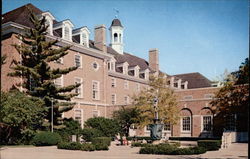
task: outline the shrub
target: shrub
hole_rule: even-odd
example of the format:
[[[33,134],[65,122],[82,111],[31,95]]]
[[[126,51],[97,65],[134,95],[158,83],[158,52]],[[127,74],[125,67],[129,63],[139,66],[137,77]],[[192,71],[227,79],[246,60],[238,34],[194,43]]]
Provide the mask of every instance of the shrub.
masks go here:
[[[94,144],[96,150],[109,150],[108,145],[103,143],[98,143]]]
[[[86,127],[91,128],[97,129],[102,132],[103,132],[104,136],[108,137],[112,137],[114,136],[121,131],[120,128],[119,123],[113,119],[110,119],[102,117],[93,117],[95,118],[91,118],[86,121],[85,124]]]
[[[149,144],[137,142],[134,142],[130,145],[133,147],[144,147],[148,145],[149,145]]]
[[[198,145],[198,146],[206,148],[207,151],[218,150],[220,149],[221,145],[221,140],[199,140],[197,141]]]
[[[37,133],[34,137],[33,140],[32,144],[33,142],[33,145],[38,146],[46,146],[57,145],[62,140],[60,135],[58,133],[46,132],[39,132],[41,133]]]
[[[206,140],[219,140],[222,138],[218,137],[208,138],[194,137],[169,137],[169,140],[174,140],[187,141],[191,141]]]
[[[95,145],[89,143],[86,143],[82,144],[81,150],[84,151],[95,151],[96,149]]]
[[[85,139],[85,141],[89,142],[94,138],[103,136],[103,133],[99,130],[91,128],[86,128],[81,131],[81,136],[82,134],[83,139]]]
[[[107,137],[97,137],[92,139],[92,144],[96,145],[99,144],[103,144],[109,146],[110,146],[111,140],[111,138]]]
[[[198,147],[182,148],[178,148],[177,145],[164,144],[161,144],[157,145],[148,145],[140,149],[139,153],[142,154],[156,154],[173,155],[187,155],[198,154],[205,153],[206,151],[206,149],[202,147]]]

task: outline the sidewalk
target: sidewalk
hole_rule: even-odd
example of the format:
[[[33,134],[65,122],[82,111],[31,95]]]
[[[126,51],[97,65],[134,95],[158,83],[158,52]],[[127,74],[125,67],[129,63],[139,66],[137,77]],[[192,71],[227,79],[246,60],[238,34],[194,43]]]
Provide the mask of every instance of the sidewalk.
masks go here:
[[[199,157],[204,158],[230,158],[234,159],[239,158],[243,158],[241,159],[245,158],[247,159],[248,157],[248,143],[234,143],[231,145],[226,149],[221,149],[218,151],[209,151],[204,154],[203,154]]]
[[[243,159],[248,159],[248,143],[237,143],[233,144],[227,149],[222,149],[218,151],[209,151],[204,154],[198,155],[158,155],[138,154],[140,147],[131,148],[130,146],[115,146],[113,142],[109,151],[96,151],[92,152],[78,151],[67,150],[57,149],[56,146],[38,147],[5,147],[1,148],[0,153],[0,159],[70,159],[127,159],[183,159],[218,158]]]

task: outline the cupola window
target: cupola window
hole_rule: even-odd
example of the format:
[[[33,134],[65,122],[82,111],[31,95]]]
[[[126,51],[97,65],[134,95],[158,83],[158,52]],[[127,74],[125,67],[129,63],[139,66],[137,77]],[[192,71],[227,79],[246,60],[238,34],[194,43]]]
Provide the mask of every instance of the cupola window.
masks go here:
[[[117,42],[118,40],[118,34],[116,32],[114,35],[114,42]]]
[[[85,33],[82,33],[82,45],[85,45],[86,47],[87,43],[87,37]]]
[[[119,34],[119,42],[121,43],[122,42],[121,39],[121,34]]]

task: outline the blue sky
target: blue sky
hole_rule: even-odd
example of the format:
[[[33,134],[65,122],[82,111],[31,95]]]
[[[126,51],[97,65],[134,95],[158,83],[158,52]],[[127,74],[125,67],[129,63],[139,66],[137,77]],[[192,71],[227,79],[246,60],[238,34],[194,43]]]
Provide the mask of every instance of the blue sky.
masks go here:
[[[249,54],[249,16],[248,8],[249,4],[247,0],[139,0],[137,1],[129,0],[33,0],[2,0],[2,9],[4,13],[28,3],[31,3],[44,11],[50,11],[55,17],[59,21],[66,19],[70,19],[76,27],[87,26],[91,32],[91,39],[93,39],[94,33],[94,26],[101,24],[105,24],[108,29],[116,14],[114,8],[118,9],[119,13],[118,17],[121,21],[123,26],[125,27],[124,34],[125,51],[148,60],[148,50],[151,48],[159,48],[160,69],[165,72],[172,75],[177,74],[195,72],[199,72],[212,80],[221,75],[225,70],[232,71],[237,70],[239,66]],[[109,32],[107,32],[107,41],[109,44]]]

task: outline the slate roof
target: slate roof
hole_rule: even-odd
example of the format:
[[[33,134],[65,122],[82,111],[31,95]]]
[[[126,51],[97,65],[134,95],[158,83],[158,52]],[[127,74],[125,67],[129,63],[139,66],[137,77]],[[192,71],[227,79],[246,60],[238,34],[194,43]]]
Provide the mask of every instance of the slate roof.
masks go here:
[[[172,75],[174,76],[182,79],[182,81],[188,81],[188,89],[198,88],[211,87],[211,81],[205,77],[201,74],[197,72],[193,72],[195,73],[190,73],[182,74]]]
[[[111,24],[111,26],[118,26],[123,27],[121,24],[120,20],[118,19],[114,19]]]
[[[6,13],[1,16],[3,17],[2,24],[3,24],[11,21],[25,26],[33,28],[34,27],[32,23],[30,21],[28,17],[29,13],[28,7],[29,8],[35,13],[33,14],[40,14],[44,12],[42,11],[30,3],[28,4],[27,4],[23,6]]]

